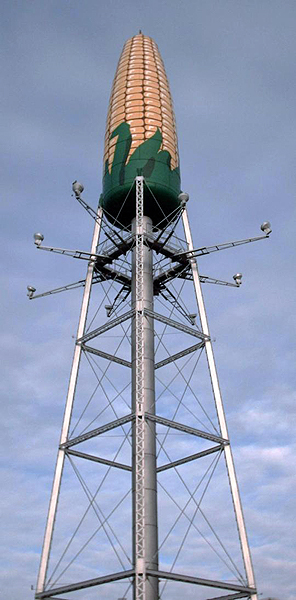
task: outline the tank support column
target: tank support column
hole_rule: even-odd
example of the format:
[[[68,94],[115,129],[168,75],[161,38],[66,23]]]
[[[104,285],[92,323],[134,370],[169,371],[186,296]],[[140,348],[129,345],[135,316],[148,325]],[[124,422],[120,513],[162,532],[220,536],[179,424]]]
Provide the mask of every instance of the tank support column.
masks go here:
[[[193,281],[201,325],[202,331],[208,338],[205,342],[205,348],[212,387],[216,408],[221,434],[224,439],[229,439],[223,403],[216,368],[206,313],[205,309],[196,259],[192,257],[191,262]],[[246,530],[242,509],[238,486],[230,444],[224,446],[224,453],[234,508],[244,564],[246,573],[248,586],[255,589],[255,581],[249,545]],[[186,208],[183,212],[183,223],[186,240],[189,250],[193,250],[193,242]],[[252,600],[257,600],[257,595],[255,592],[252,596]]]
[[[136,180],[136,217],[132,223],[132,230],[135,236],[132,264],[132,307],[135,311],[132,327],[132,408],[135,418],[133,429],[133,528],[133,547],[135,574],[134,600],[158,600],[158,577],[146,577],[146,569],[158,570],[157,494],[156,483],[156,438],[155,423],[145,421],[145,412],[155,414],[154,352],[154,329],[153,318],[144,315],[145,308],[153,311],[153,292],[152,251],[144,243],[145,234],[151,230],[152,224],[151,219],[144,216],[144,181],[140,175]]]
[[[46,585],[46,577],[48,568],[50,553],[61,485],[65,456],[65,450],[59,447],[52,490],[51,495],[43,544],[37,584],[37,592],[43,592]],[[76,388],[82,350],[80,345],[76,344],[73,359],[64,416],[60,441],[60,444],[65,443],[68,438],[72,412]],[[81,338],[84,333],[87,318],[92,282],[94,271],[94,262],[90,260],[88,266],[84,289],[83,297],[77,335],[77,339]],[[99,240],[101,228],[102,213],[102,209],[98,207],[97,217],[92,240],[91,253],[95,255]]]

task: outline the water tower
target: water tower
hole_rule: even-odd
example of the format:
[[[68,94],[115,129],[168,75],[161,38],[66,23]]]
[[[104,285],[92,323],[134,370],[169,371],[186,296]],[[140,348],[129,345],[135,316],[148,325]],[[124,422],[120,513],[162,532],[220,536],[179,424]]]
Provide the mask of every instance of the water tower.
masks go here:
[[[28,297],[34,299],[80,287],[84,288],[81,310],[37,584],[36,600],[51,598],[95,598],[148,600],[179,598],[181,592],[185,598],[218,599],[257,598],[252,564],[201,287],[201,282],[239,288],[242,276],[238,272],[230,283],[198,274],[197,257],[269,237],[270,223],[263,223],[261,236],[199,248],[193,243],[187,211],[188,194],[181,190],[176,128],[170,89],[157,44],[141,32],[126,42],[119,60],[112,88],[106,127],[103,186],[97,212],[82,197],[83,185],[75,181],[73,185],[74,196],[95,222],[90,251],[61,249],[43,245],[43,234],[34,234],[37,248],[87,261],[87,278],[38,295],[34,287],[28,285]]]

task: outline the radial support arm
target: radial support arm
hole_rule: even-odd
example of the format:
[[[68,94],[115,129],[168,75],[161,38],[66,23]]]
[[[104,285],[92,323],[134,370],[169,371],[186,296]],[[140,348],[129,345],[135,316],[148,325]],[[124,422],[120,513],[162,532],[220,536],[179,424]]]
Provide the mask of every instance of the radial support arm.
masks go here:
[[[72,257],[77,259],[98,261],[97,262],[105,264],[110,263],[113,261],[107,256],[98,254],[97,255],[96,250],[93,252],[89,252],[78,250],[66,249],[39,245],[36,247],[40,250],[44,250],[50,252],[59,254]]]
[[[221,280],[207,276],[203,275],[199,275],[201,283],[207,283],[211,284],[224,286],[231,287],[239,288],[241,286],[236,283],[229,282],[227,281]]]
[[[207,338],[205,340],[205,348],[211,380],[214,398],[221,432],[221,436],[225,439],[229,439],[221,393],[217,374],[213,351],[202,292],[196,260],[193,256],[190,260],[197,303],[199,312],[202,331]],[[254,590],[253,598],[257,600],[254,575],[250,552],[238,486],[232,454],[230,445],[225,445],[224,452],[226,464],[227,468],[237,524],[244,562],[248,586]],[[187,210],[183,211],[183,223],[186,240],[190,252],[194,252],[190,227],[188,217]]]
[[[63,291],[67,291],[78,288],[79,287],[84,287],[85,283],[85,279],[60,287],[38,294],[32,294],[30,297],[31,301],[39,298],[48,296],[63,292]]]
[[[246,239],[228,242],[207,247],[203,247],[195,249],[192,246],[192,249],[189,248],[186,252],[179,253],[174,255],[174,260],[178,261],[183,258],[192,258],[200,256],[205,255],[225,249],[235,247],[249,243],[266,239],[269,237],[269,233],[264,235],[263,235]]]

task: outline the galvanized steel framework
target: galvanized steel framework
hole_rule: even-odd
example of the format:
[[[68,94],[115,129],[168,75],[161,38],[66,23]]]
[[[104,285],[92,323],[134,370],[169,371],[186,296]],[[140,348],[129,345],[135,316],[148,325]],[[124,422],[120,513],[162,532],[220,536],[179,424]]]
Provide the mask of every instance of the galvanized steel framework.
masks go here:
[[[62,594],[128,578],[132,582],[135,600],[157,600],[159,596],[159,580],[172,580],[231,591],[229,595],[220,597],[230,599],[251,597],[257,599],[253,570],[224,412],[200,282],[195,255],[206,253],[205,248],[194,250],[186,207],[184,203],[181,210],[187,246],[183,254],[173,254],[168,242],[161,248],[159,244],[159,235],[153,235],[151,220],[144,215],[144,179],[140,175],[136,179],[136,216],[132,224],[132,235],[125,238],[122,245],[132,250],[131,291],[131,310],[89,333],[85,333],[85,328],[92,284],[96,271],[107,270],[112,252],[105,255],[96,255],[102,223],[102,212],[100,208],[97,213],[87,273],[63,424],[44,540],[37,586],[36,599],[56,597]],[[223,451],[225,459],[245,569],[245,584],[230,583],[159,570],[158,563],[157,498],[157,473],[217,451]],[[88,580],[53,588],[47,586],[46,579],[65,457],[67,453],[133,472],[133,568]],[[205,350],[221,435],[214,435],[157,415],[155,409],[154,373],[156,369],[203,347]],[[82,350],[132,368],[132,409],[130,414],[69,440],[69,430]],[[154,312],[153,299],[154,294],[152,260],[153,248],[178,262],[166,272],[166,280],[179,276],[181,265],[192,272],[188,276],[193,283],[200,320],[201,330],[185,325]],[[74,451],[72,446],[129,422],[132,423],[132,467]],[[206,450],[156,468],[156,427],[157,423],[206,439],[217,444]],[[159,320],[198,338],[199,343],[155,364],[154,353],[154,320]],[[131,362],[87,346],[86,342],[128,319],[132,320],[132,353]],[[244,243],[265,237],[243,240]],[[114,277],[110,269],[107,276]],[[235,242],[230,245],[237,245],[243,242]],[[160,274],[158,283],[162,281]]]

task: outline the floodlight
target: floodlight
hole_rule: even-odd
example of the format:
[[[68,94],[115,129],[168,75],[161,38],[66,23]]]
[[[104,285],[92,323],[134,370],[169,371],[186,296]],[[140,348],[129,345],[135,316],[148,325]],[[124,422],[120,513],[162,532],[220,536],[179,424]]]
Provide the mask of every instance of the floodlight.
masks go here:
[[[34,293],[36,290],[37,289],[32,286],[27,286],[28,293],[27,294],[30,299],[32,298]]]
[[[184,192],[181,192],[178,197],[179,200],[182,207],[184,207],[188,201],[189,199],[189,194]]]
[[[107,313],[107,317],[110,317],[111,315],[112,310],[113,306],[114,305],[105,305],[106,313]]]
[[[72,185],[72,189],[76,197],[76,198],[80,198],[81,193],[83,192],[84,188],[83,184],[80,183],[76,180],[75,180]]]
[[[34,242],[36,246],[40,246],[43,240],[44,240],[44,236],[40,233],[35,233],[34,236]]]
[[[242,281],[242,274],[240,273],[236,273],[233,277],[233,278],[235,282],[238,287],[241,285]]]
[[[261,226],[261,230],[267,235],[268,235],[272,232],[271,225],[269,221],[265,221],[267,222],[263,222]]]

